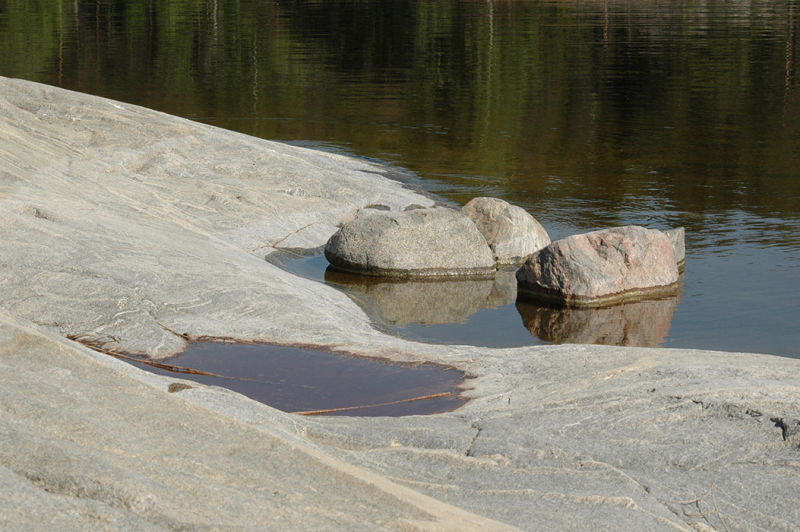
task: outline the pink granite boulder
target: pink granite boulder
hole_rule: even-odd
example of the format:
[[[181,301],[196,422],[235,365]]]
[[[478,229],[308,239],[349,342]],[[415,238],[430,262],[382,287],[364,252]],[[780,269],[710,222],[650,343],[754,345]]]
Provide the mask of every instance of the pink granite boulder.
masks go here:
[[[669,237],[673,247],[677,263],[680,269],[685,265],[685,231],[684,227],[674,228],[663,232]]]
[[[678,287],[678,267],[673,246],[669,236],[660,231],[636,226],[626,226],[571,236],[557,241],[529,256],[521,268],[517,271],[518,291],[521,296],[577,307],[593,307],[675,293]]]

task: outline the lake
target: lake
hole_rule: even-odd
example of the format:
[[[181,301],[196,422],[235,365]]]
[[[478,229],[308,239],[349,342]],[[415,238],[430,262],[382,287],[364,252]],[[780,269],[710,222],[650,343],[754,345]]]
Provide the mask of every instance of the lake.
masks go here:
[[[458,204],[480,195],[499,197],[528,209],[555,238],[613,225],[636,224],[655,228],[686,227],[687,252],[682,294],[657,321],[657,345],[800,356],[800,80],[799,68],[800,1],[436,1],[318,1],[116,0],[35,2],[6,0],[0,4],[0,75],[23,78],[133,103],[256,136],[349,153],[411,171],[423,187]],[[540,335],[541,324],[561,320],[538,310],[521,319],[534,324],[518,341],[597,341],[589,335],[581,338]],[[503,323],[482,310],[468,318],[470,330],[491,329],[502,336]],[[597,316],[583,316],[589,330]]]

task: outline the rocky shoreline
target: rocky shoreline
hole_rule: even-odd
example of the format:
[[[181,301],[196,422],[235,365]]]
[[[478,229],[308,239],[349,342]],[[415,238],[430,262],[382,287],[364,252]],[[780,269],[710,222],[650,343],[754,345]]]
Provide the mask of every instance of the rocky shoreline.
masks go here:
[[[283,271],[263,259],[276,248],[318,248],[362,207],[379,204],[399,213],[414,205],[432,206],[435,201],[383,176],[385,169],[365,161],[264,141],[130,105],[22,81],[0,78],[0,282],[4,295],[0,313],[0,522],[2,530],[101,529],[149,530],[215,528],[361,529],[696,530],[793,530],[800,521],[795,495],[800,488],[800,436],[794,428],[800,415],[799,360],[752,354],[574,345],[500,349],[414,343],[374,330],[367,315],[340,291]],[[68,339],[79,338],[116,350],[162,358],[183,350],[188,340],[202,337],[313,345],[341,352],[407,362],[430,361],[451,365],[470,374],[467,406],[446,414],[400,418],[305,418],[289,415],[216,387],[169,387],[178,380],[148,374]]]

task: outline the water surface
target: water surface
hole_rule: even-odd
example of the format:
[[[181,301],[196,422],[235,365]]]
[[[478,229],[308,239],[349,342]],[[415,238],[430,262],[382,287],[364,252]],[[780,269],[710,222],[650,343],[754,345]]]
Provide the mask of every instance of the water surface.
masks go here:
[[[157,374],[225,387],[281,410],[296,413],[316,413],[328,415],[393,416],[430,414],[456,409],[467,401],[459,396],[458,385],[463,382],[463,374],[455,369],[432,364],[410,365],[391,364],[375,359],[357,358],[320,350],[262,344],[203,342],[190,344],[186,352],[163,361],[159,366],[127,360],[138,367]],[[169,391],[180,391],[183,386],[172,386]],[[181,371],[188,368],[193,372]]]
[[[682,225],[687,229],[687,257],[683,294],[660,345],[800,355],[800,82],[797,71],[800,0],[699,2],[642,0],[526,1],[460,0],[425,1],[324,1],[98,0],[91,2],[5,0],[0,5],[0,75],[20,77],[126,101],[265,138],[309,144],[381,160],[414,171],[427,189],[461,204],[478,195],[497,196],[527,208],[555,238],[612,225],[637,224],[662,229]],[[503,328],[477,319],[476,327]]]
[[[372,319],[374,326],[388,333],[419,341],[447,344],[464,344],[492,347],[511,347],[550,343],[580,343],[648,347],[658,347],[665,342],[676,309],[681,299],[681,289],[676,295],[598,308],[568,308],[517,297],[515,269],[501,269],[494,279],[422,280],[405,280],[383,279],[338,271],[330,265],[323,255],[300,256],[281,252],[268,256],[267,260],[294,273],[332,286],[344,292],[363,308]],[[682,289],[683,275],[678,283]]]

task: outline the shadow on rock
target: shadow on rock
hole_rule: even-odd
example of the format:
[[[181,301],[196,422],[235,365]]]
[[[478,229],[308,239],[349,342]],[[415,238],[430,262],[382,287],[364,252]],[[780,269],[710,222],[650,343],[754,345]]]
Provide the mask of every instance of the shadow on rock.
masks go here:
[[[403,327],[413,323],[429,325],[464,322],[481,308],[491,308],[515,302],[516,297],[516,281],[513,271],[502,271],[493,279],[472,280],[468,279],[399,281],[373,278],[346,273],[330,267],[325,271],[325,281],[340,286],[369,313],[393,325]]]
[[[680,300],[677,296],[666,298],[642,301],[600,308],[572,308],[548,306],[524,300],[518,300],[515,305],[522,318],[523,324],[532,334],[545,341],[556,343],[597,344],[644,347],[657,347],[664,341],[670,328],[672,316]]]

